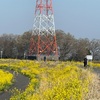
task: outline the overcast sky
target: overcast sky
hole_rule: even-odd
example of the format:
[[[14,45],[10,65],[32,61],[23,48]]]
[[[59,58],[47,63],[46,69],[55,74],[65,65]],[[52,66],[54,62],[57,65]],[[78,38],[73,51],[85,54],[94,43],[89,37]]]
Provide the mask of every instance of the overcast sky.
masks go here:
[[[79,38],[100,39],[100,0],[53,0],[53,4],[55,21],[56,29],[60,29],[67,33],[68,32],[69,32],[77,38]],[[21,34],[25,32],[25,31],[32,30],[33,23],[34,17],[34,13],[36,0],[0,0],[0,34],[6,33]]]

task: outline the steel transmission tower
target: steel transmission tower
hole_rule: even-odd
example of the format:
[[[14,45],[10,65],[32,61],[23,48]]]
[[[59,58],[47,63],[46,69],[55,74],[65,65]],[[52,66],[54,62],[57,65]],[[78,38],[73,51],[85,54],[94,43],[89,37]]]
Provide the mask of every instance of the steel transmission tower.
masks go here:
[[[52,58],[57,60],[58,58],[58,52],[56,39],[55,28],[54,17],[52,5],[52,0],[36,0],[35,16],[34,20],[33,29],[33,34],[31,39],[30,42],[29,55],[34,56],[36,55],[38,59],[43,59],[44,56],[46,56],[46,57],[51,59]]]

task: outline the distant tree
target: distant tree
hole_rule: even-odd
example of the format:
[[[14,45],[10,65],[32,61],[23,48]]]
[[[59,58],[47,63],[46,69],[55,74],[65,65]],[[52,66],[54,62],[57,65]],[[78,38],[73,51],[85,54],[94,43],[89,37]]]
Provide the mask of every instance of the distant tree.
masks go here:
[[[23,58],[24,57],[24,53],[28,53],[30,43],[30,39],[32,35],[32,31],[28,31],[26,32],[21,35],[19,35],[16,41],[16,47],[18,51],[18,56],[19,58]]]
[[[0,48],[3,52],[3,57],[9,58],[13,57],[12,53],[13,49],[14,46],[15,48],[15,45],[16,35],[10,34],[3,34],[2,36],[1,34],[0,41]]]
[[[74,50],[74,46],[75,40],[74,36],[73,36],[69,33],[67,33],[67,34],[60,30],[58,30],[56,31],[57,37],[57,41],[59,49],[60,55],[60,59],[62,60],[66,60],[70,59]]]
[[[74,60],[82,61],[87,54],[88,54],[89,44],[89,39],[78,39],[75,45],[75,49]]]
[[[3,53],[3,57],[8,58],[23,58],[24,57],[24,53],[28,52],[30,41],[30,39],[32,35],[32,31],[28,31],[26,32],[21,35],[6,34],[2,34],[0,37],[0,52],[2,49]]]
[[[60,56],[60,60],[73,60],[82,61],[86,55],[90,54],[92,53],[94,61],[95,60],[100,60],[100,40],[96,39],[91,40],[91,41],[88,39],[78,39],[74,38],[74,36],[69,33],[65,33],[64,31],[60,30],[56,30],[57,41],[59,56]],[[32,36],[32,31],[29,31],[25,32],[21,35],[8,34],[4,34],[0,35],[0,51],[3,51],[3,57],[8,58],[24,58],[24,54],[28,54],[29,50],[30,42],[30,40]],[[34,39],[37,41],[37,38]]]
[[[100,60],[100,40],[96,39],[94,39],[90,41],[90,44],[89,48],[93,54],[93,59],[96,60]]]

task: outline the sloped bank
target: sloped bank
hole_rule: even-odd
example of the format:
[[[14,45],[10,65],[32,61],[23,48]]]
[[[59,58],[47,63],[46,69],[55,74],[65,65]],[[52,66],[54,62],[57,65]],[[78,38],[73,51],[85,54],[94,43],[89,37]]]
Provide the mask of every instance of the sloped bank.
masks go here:
[[[91,100],[100,100],[100,68],[98,67],[93,67],[93,69],[94,77],[89,90],[90,90],[88,96],[88,98],[86,99]]]
[[[90,71],[78,68],[76,65],[78,63],[74,62],[57,62],[55,65],[55,62],[48,62],[50,61],[43,63],[45,62],[30,61],[16,60],[4,60],[2,61],[1,62],[1,67],[6,69],[9,68],[28,76],[29,76],[30,80],[30,82],[26,88],[24,92],[16,90],[12,93],[15,95],[11,95],[11,96],[10,100],[50,100],[60,100],[62,99],[67,100],[65,99],[69,100],[73,99],[74,100],[81,100],[85,95],[86,97],[85,93],[86,95],[88,91],[88,86],[91,80],[91,75]],[[9,63],[8,61],[9,61],[11,62]]]

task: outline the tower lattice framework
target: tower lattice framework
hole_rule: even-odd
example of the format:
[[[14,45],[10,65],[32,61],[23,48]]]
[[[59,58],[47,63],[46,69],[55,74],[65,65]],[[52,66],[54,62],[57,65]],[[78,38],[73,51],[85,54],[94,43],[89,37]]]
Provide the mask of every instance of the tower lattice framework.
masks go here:
[[[55,29],[54,16],[52,4],[52,0],[36,0],[35,16],[34,21],[33,28],[33,32],[32,37],[30,41],[29,55],[36,55],[39,59],[41,56],[45,56],[43,55],[48,56],[55,57],[57,60],[58,54],[58,52],[56,38]]]

